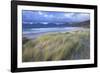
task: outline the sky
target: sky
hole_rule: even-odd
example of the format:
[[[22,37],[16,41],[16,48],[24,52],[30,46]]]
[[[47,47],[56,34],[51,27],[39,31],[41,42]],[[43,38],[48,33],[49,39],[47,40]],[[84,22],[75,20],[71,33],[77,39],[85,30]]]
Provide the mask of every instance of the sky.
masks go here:
[[[22,22],[25,23],[31,23],[29,24],[34,23],[39,23],[39,22],[44,24],[53,23],[63,23],[70,22],[68,23],[73,22],[80,22],[85,21],[90,19],[90,14],[89,13],[85,13],[73,12],[60,12],[46,11],[41,11],[27,10],[22,10]]]

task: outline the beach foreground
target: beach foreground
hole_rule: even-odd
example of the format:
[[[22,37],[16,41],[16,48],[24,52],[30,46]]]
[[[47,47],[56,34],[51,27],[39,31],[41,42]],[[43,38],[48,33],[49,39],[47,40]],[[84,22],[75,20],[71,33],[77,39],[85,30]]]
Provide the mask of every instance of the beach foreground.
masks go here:
[[[51,61],[66,60],[73,60],[88,59],[90,58],[90,31],[86,29],[87,30],[83,29],[85,30],[80,30],[67,32],[49,33],[36,38],[36,39],[31,40],[26,38],[23,38],[23,43],[24,41],[22,48],[23,46],[22,53],[22,61],[25,62],[31,62],[46,61]]]

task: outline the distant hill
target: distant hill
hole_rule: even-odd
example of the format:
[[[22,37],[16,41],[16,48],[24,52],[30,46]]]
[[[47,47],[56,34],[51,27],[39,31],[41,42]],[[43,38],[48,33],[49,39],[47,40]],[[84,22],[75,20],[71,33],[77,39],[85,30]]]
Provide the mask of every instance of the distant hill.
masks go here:
[[[23,28],[49,28],[62,27],[85,27],[89,28],[90,26],[90,20],[86,20],[88,21],[80,22],[70,22],[58,24],[56,23],[52,23],[44,24],[40,23],[28,24],[29,23],[25,24],[23,22]]]
[[[87,20],[87,21],[76,23],[75,22],[74,26],[79,27],[85,27],[89,28],[90,26],[90,20]]]

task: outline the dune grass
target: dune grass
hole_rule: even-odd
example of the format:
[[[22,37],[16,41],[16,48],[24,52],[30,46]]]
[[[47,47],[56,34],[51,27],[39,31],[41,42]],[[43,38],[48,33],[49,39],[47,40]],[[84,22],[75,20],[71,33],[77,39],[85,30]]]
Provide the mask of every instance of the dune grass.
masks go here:
[[[90,34],[89,30],[80,30],[76,31],[65,32],[61,33],[62,32],[55,33],[49,33],[36,38],[37,39],[32,40],[28,40],[27,42],[23,44],[22,57],[22,61],[25,62],[40,61],[49,61],[64,60],[70,60],[85,59],[89,59],[90,57]]]

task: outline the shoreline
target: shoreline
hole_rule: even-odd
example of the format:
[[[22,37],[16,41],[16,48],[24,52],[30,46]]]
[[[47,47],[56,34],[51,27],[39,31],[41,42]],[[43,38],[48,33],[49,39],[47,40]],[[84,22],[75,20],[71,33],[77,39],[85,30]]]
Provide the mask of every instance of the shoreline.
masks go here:
[[[48,34],[52,34],[55,33],[53,34],[58,33],[62,33],[66,32],[79,31],[80,30],[81,31],[90,30],[86,28],[80,28],[78,29],[67,30],[59,31],[49,31],[45,32],[47,31],[43,32],[33,33],[34,31],[32,33],[22,34],[22,37],[24,37],[28,39],[34,39],[40,36]],[[84,30],[84,29],[85,29],[86,30]]]

